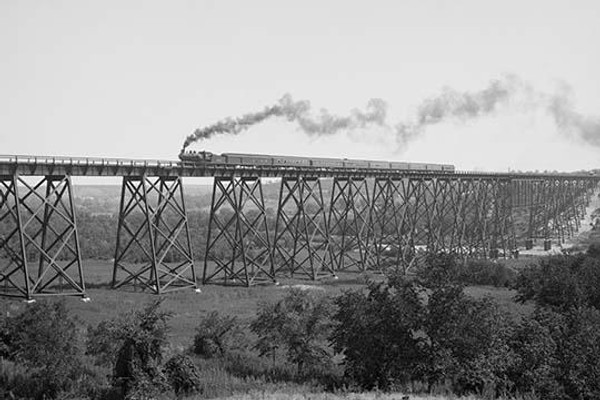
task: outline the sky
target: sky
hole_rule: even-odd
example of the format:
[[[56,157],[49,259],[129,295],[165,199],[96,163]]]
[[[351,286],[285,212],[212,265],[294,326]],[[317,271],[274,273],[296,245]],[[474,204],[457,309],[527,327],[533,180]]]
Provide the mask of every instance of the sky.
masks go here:
[[[297,101],[310,101],[309,115],[320,122],[323,115],[348,116],[355,110],[366,110],[369,99],[382,99],[386,107],[386,124],[365,124],[327,134],[306,134],[296,122],[282,117],[269,118],[236,134],[215,135],[191,144],[188,149],[213,151],[398,160],[455,164],[458,169],[494,171],[521,170],[570,170],[600,168],[600,2],[593,0],[504,0],[500,1],[460,0],[281,1],[134,0],[0,0],[0,154],[93,156],[162,159],[176,159],[187,135],[228,117],[235,118],[274,105],[287,94]],[[507,76],[517,79],[522,90],[484,111],[467,115],[447,113],[438,121],[418,125],[425,105],[447,93],[474,97],[497,80],[504,81]],[[567,117],[561,119],[547,110],[554,99],[566,100]],[[398,140],[398,123],[419,127],[409,140]]]

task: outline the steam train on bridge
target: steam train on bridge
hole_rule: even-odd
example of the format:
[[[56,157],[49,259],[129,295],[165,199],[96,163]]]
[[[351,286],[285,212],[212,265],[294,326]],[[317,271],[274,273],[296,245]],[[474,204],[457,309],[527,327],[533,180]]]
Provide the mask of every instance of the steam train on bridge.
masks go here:
[[[388,161],[378,161],[341,158],[323,158],[269,155],[230,153],[216,154],[205,151],[186,151],[182,150],[179,155],[182,164],[192,166],[200,164],[233,165],[275,167],[289,167],[304,168],[327,169],[331,168],[338,169],[368,169],[387,170],[420,171],[424,172],[433,171],[437,173],[455,173],[455,165],[443,164],[415,163]]]

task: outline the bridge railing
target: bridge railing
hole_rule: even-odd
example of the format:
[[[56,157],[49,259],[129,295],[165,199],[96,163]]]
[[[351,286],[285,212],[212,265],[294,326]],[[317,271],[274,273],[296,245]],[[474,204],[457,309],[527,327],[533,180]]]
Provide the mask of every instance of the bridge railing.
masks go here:
[[[0,167],[4,167],[4,171],[12,171],[19,166],[27,167],[24,173],[31,175],[39,172],[37,167],[47,168],[62,167],[72,168],[74,174],[88,175],[92,174],[106,175],[106,169],[112,169],[111,175],[128,174],[120,170],[145,169],[151,169],[183,176],[215,176],[219,174],[238,174],[247,176],[251,174],[267,177],[276,177],[283,173],[290,174],[330,177],[335,176],[380,177],[393,176],[397,177],[412,176],[429,178],[434,177],[438,178],[445,177],[450,179],[465,178],[528,180],[567,179],[600,181],[600,175],[575,173],[551,173],[472,171],[458,170],[454,171],[420,170],[401,171],[380,169],[369,169],[323,168],[285,167],[270,165],[240,165],[208,164],[204,165],[182,164],[177,160],[135,159],[96,157],[21,155],[0,155]],[[88,168],[96,172],[89,173]]]
[[[0,155],[0,163],[17,164],[42,165],[85,166],[121,166],[144,167],[164,167],[166,168],[179,166],[179,162],[170,160],[142,159],[126,159],[116,158],[94,157],[48,156],[16,155]]]

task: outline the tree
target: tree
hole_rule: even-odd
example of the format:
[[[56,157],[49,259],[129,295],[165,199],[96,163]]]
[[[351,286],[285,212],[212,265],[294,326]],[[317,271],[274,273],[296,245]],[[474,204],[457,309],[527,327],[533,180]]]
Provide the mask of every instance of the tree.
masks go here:
[[[411,283],[395,277],[389,284],[381,283],[377,284],[371,283],[368,288],[368,294],[361,291],[348,291],[335,300],[338,309],[334,317],[336,327],[331,337],[335,351],[344,355],[345,375],[365,389],[379,388],[384,390],[413,379],[423,357],[423,338],[418,333],[422,325],[423,310],[418,287]]]
[[[160,392],[166,390],[166,379],[161,368],[164,347],[167,343],[168,323],[172,313],[160,311],[161,299],[148,304],[144,309],[124,314],[112,320],[101,323],[96,328],[89,331],[87,353],[95,356],[102,362],[113,364],[113,377],[115,385],[122,387],[124,394],[128,396],[143,393],[150,395],[155,392]]]
[[[456,283],[459,281],[460,270],[457,260],[457,256],[454,254],[442,253],[433,253],[427,255],[425,263],[417,269],[417,279],[419,284],[426,288],[433,289],[438,287]]]
[[[524,302],[532,299],[538,305],[544,307],[551,307],[557,310],[565,311],[574,307],[589,306],[600,309],[600,291],[596,288],[600,287],[600,259],[584,255],[575,256],[558,256],[542,258],[537,265],[531,265],[521,271],[517,278],[515,286],[518,292],[517,301]]]
[[[222,356],[236,344],[234,343],[242,341],[242,333],[236,317],[226,316],[220,315],[217,311],[213,311],[209,315],[202,319],[199,325],[196,329],[196,334],[194,338],[193,349],[194,353],[207,358],[211,358],[217,356]]]
[[[268,355],[275,359],[276,354],[280,349],[285,354],[288,361],[296,365],[299,374],[304,375],[313,369],[326,365],[330,360],[331,355],[327,343],[327,338],[331,330],[331,322],[330,318],[333,312],[332,304],[329,298],[306,290],[292,289],[283,299],[276,303],[264,304],[260,307],[257,317],[251,324],[251,330],[259,336],[256,347],[262,356]]]
[[[53,303],[40,301],[30,306],[20,314],[6,319],[3,324],[0,347],[6,357],[25,367],[29,371],[28,382],[19,389],[28,393],[21,393],[24,397],[43,398],[55,398],[62,392],[77,389],[77,382],[86,372],[83,366],[82,356],[81,335],[75,319],[69,314],[63,301]]]
[[[424,325],[424,331],[428,339],[428,359],[426,369],[427,380],[431,383],[450,381],[457,393],[492,391],[496,393],[506,391],[509,387],[506,372],[510,359],[510,350],[507,342],[511,332],[511,324],[507,318],[490,299],[475,300],[464,293],[462,287],[450,285],[438,288],[431,293],[429,297]]]
[[[544,399],[553,400],[565,399],[565,395],[563,387],[558,381],[560,363],[558,359],[558,348],[561,342],[559,333],[566,320],[562,315],[548,310],[537,309],[532,317],[526,317],[516,326],[510,341],[510,345],[513,355],[508,371],[509,378],[513,383],[515,391],[522,393],[536,393]]]
[[[200,382],[200,378],[198,369],[191,358],[186,355],[181,354],[174,356],[165,363],[165,373],[170,384],[178,396],[187,395],[200,391],[201,387]]]

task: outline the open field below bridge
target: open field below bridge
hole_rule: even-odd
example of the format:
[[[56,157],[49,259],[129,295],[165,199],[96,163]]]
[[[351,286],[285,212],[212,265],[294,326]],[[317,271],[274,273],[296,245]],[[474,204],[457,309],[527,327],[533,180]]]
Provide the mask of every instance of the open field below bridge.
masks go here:
[[[279,285],[267,284],[248,287],[213,285],[198,285],[202,293],[197,293],[192,289],[184,289],[162,295],[164,299],[163,308],[172,312],[170,339],[175,347],[182,349],[191,345],[195,330],[201,318],[213,311],[237,317],[243,322],[248,322],[254,317],[261,303],[275,302],[284,296],[291,287],[298,286],[311,290],[321,290],[333,296],[340,294],[346,290],[359,290],[366,287],[367,280],[382,280],[382,275],[371,273],[346,272],[338,274],[338,279],[326,278],[316,281],[305,279],[279,279]],[[115,290],[110,287],[113,265],[111,261],[95,260],[84,260],[84,274],[89,302],[83,302],[80,297],[64,297],[67,307],[84,325],[95,325],[104,320],[110,319],[130,310],[139,308],[158,297],[150,292],[136,291],[132,286]],[[516,292],[507,288],[486,286],[473,286],[467,288],[467,292],[477,298],[488,296],[494,299],[503,307],[516,314],[530,312],[531,306],[515,304],[513,298]],[[29,305],[19,299],[0,298],[0,310],[4,315],[18,313]],[[512,266],[524,265],[530,262],[534,262],[535,258],[503,261]],[[60,297],[37,297],[38,301],[60,301]],[[201,264],[197,268],[197,275],[201,276]]]

